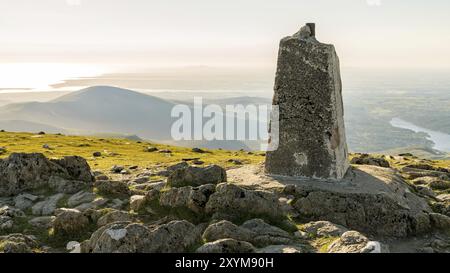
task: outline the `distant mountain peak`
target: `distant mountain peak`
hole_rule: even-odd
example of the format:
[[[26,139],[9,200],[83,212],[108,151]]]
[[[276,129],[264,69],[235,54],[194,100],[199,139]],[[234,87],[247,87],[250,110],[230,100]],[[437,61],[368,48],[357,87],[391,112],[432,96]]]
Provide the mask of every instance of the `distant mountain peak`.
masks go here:
[[[75,98],[79,98],[87,96],[104,96],[119,95],[142,94],[135,91],[130,90],[112,86],[91,86],[93,87],[89,87],[76,91],[72,92],[66,95],[60,97],[52,101],[56,102],[61,101],[62,101]]]

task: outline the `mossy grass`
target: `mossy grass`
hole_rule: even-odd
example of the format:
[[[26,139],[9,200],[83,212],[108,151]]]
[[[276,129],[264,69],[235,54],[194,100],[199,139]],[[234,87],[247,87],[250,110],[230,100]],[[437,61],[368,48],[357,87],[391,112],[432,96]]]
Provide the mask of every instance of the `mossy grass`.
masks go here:
[[[332,243],[336,241],[340,237],[319,237],[315,239],[314,239],[312,243],[312,245],[316,248],[319,253],[327,253],[329,248]]]
[[[0,159],[6,157],[13,153],[42,153],[51,158],[58,158],[76,155],[85,158],[88,162],[92,169],[100,170],[105,173],[109,173],[112,166],[117,165],[121,165],[126,167],[137,166],[142,169],[149,168],[163,168],[181,162],[187,158],[198,158],[206,164],[204,165],[216,164],[226,168],[235,168],[236,165],[228,161],[231,159],[237,159],[249,164],[257,164],[262,162],[265,158],[259,153],[249,153],[242,151],[206,150],[208,153],[201,154],[193,152],[191,148],[178,147],[143,141],[135,141],[127,139],[115,138],[106,138],[78,136],[67,136],[54,134],[38,135],[30,133],[19,133],[5,132],[0,134],[0,147],[5,147],[7,151],[0,155]],[[161,150],[171,150],[172,154],[166,154],[157,152],[146,152],[145,148],[149,146],[155,147]],[[93,156],[93,152],[102,152],[102,157],[96,157]],[[46,144],[53,148],[52,150],[44,149],[43,144]]]

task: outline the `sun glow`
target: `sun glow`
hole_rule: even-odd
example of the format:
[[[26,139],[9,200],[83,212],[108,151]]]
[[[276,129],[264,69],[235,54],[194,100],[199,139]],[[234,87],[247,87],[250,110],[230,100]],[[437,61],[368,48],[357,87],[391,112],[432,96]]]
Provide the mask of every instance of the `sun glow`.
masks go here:
[[[59,63],[5,63],[0,65],[0,89],[5,90],[31,90],[52,90],[51,85],[61,82],[68,79],[98,76],[104,73],[104,70],[100,67],[88,65]]]

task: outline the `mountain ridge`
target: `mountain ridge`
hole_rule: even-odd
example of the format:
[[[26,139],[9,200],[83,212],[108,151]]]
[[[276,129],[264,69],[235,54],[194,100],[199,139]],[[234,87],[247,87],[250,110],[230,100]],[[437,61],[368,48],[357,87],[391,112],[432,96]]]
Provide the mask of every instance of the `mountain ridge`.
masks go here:
[[[166,139],[170,134],[170,112],[174,103],[131,90],[105,86],[95,86],[71,93],[47,102],[37,102],[17,103],[0,107],[0,120],[25,120],[30,122],[47,124],[67,130],[74,131],[94,131],[106,133],[136,134],[149,139]],[[154,120],[155,115],[161,117]]]

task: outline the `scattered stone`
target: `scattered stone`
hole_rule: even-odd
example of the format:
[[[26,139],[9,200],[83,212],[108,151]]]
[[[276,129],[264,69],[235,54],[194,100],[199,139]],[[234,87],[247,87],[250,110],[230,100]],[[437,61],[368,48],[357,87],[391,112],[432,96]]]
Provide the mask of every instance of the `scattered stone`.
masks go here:
[[[243,162],[241,160],[235,159],[230,159],[229,158],[228,163],[231,163],[237,165],[243,165]]]
[[[389,194],[381,192],[377,193],[373,192],[351,192],[353,191],[342,192],[331,189],[325,189],[313,191],[307,190],[305,195],[300,196],[294,203],[293,206],[301,216],[316,219],[323,219],[355,229],[363,230],[381,235],[385,235],[399,237],[405,237],[413,233],[419,234],[428,231],[430,227],[429,219],[424,211],[430,211],[430,209],[424,200],[409,192],[405,182],[397,178],[393,177],[388,186],[393,188],[387,190],[390,191],[395,188],[396,193]],[[374,181],[374,185],[384,186],[378,181],[377,183],[371,177],[369,181]],[[389,176],[384,176],[382,179],[386,180]],[[403,196],[400,192],[404,192]]]
[[[101,157],[102,155],[102,153],[100,152],[94,152],[93,155],[93,157]]]
[[[107,204],[109,200],[110,199],[99,197],[93,201],[89,203],[84,203],[76,207],[75,208],[75,209],[80,211],[83,212],[90,209],[97,209]]]
[[[415,185],[428,185],[433,182],[435,181],[439,181],[441,180],[437,177],[429,176],[431,177],[420,177],[412,180],[411,182]]]
[[[187,162],[196,161],[201,159],[199,158],[183,158],[182,161]]]
[[[147,192],[145,196],[146,200],[149,204],[156,202],[160,202],[160,198],[161,192],[158,190],[151,190]]]
[[[442,230],[446,230],[446,231],[450,230],[450,217],[448,216],[436,213],[430,213],[430,217],[431,223],[434,228]]]
[[[71,253],[81,253],[81,245],[80,243],[75,241],[72,241],[67,244],[66,249],[67,250]]]
[[[431,227],[428,213],[432,211],[426,200],[414,194],[407,183],[396,170],[366,165],[362,165],[352,168],[347,177],[339,183],[333,183],[329,181],[291,177],[266,175],[262,166],[247,165],[241,168],[228,171],[229,176],[234,185],[252,189],[274,192],[282,192],[292,200],[290,214],[311,221],[317,221],[324,220],[344,226],[350,229],[362,231],[368,234],[395,237],[404,237],[426,233],[430,231]],[[244,211],[251,211],[259,205],[254,205]],[[237,196],[235,200],[241,200]],[[213,195],[210,200],[214,200]]]
[[[124,200],[123,200],[116,198],[111,201],[110,207],[116,209],[121,209],[124,205],[128,203],[128,201]]]
[[[445,201],[443,202],[435,202],[433,205],[434,212],[436,212],[450,217],[450,201]]]
[[[131,182],[138,184],[141,184],[146,183],[150,180],[149,177],[140,177],[135,179]]]
[[[56,210],[57,206],[57,204],[65,195],[61,193],[59,193],[49,197],[45,200],[37,203],[31,208],[32,210],[32,214],[35,215],[44,215],[42,216],[52,215],[55,210]]]
[[[119,222],[107,225],[94,232],[87,244],[82,247],[82,252],[107,253],[181,253],[185,252],[200,241],[200,231],[192,224],[186,221],[174,221],[157,227],[153,229],[148,228],[142,224],[125,222]]]
[[[417,163],[415,164],[411,164],[406,166],[406,168],[410,168],[424,170],[431,170],[433,171],[437,169],[431,165],[422,163]]]
[[[0,197],[0,207],[7,205],[14,205],[14,203],[13,198],[9,197]]]
[[[166,182],[162,182],[148,182],[140,184],[135,185],[132,187],[136,190],[144,191],[147,192],[155,189],[156,190],[160,191],[166,186]]]
[[[21,210],[25,210],[33,206],[34,202],[37,201],[38,198],[39,197],[31,194],[24,193],[19,195],[14,198],[15,205],[14,206]]]
[[[51,176],[48,183],[49,187],[55,191],[60,193],[73,194],[87,187],[86,183],[82,181],[73,180],[69,180],[62,178],[58,176]]]
[[[151,152],[150,153],[158,151],[158,148],[154,147],[148,147],[144,150],[147,152]]]
[[[167,149],[163,150],[160,150],[159,153],[168,154],[172,154],[172,151]]]
[[[168,185],[173,187],[194,186],[200,186],[206,184],[216,184],[227,181],[226,171],[221,167],[216,165],[212,165],[204,168],[194,167],[190,167],[179,169],[175,171],[169,176],[167,181]]]
[[[250,242],[255,235],[254,233],[247,229],[238,226],[228,221],[225,220],[209,225],[207,229],[203,232],[202,238],[207,242],[212,242],[223,239],[229,238],[234,239],[238,241],[245,241]]]
[[[10,230],[13,226],[14,225],[14,221],[13,221],[12,217],[8,216],[0,215],[0,231]]]
[[[414,187],[417,192],[422,195],[425,196],[433,198],[435,198],[437,195],[433,190],[426,186],[419,185]]]
[[[300,230],[298,232],[297,230],[294,234],[295,237],[299,239],[306,240],[310,238],[310,235],[307,233]]]
[[[207,153],[205,151],[199,148],[194,148],[193,147],[192,152],[197,153],[202,153],[200,154]]]
[[[417,250],[418,253],[430,254],[435,253],[434,249],[431,247],[426,247],[418,249]]]
[[[434,250],[435,252],[442,253],[444,249],[445,250],[448,250],[450,247],[450,242],[447,238],[447,240],[440,238],[434,238],[429,244]]]
[[[204,210],[210,196],[214,193],[215,189],[215,185],[209,184],[194,188],[192,187],[172,188],[167,191],[165,191],[160,194],[159,201],[160,205],[164,207],[179,208],[184,207],[189,209],[196,213],[204,213]]]
[[[136,212],[140,211],[145,208],[146,203],[146,199],[144,195],[135,195],[130,197],[130,208],[131,210]]]
[[[132,173],[128,170],[125,169],[121,171],[120,174],[124,175],[128,175]]]
[[[450,189],[450,181],[438,180],[434,180],[436,181],[432,181],[429,183],[429,187],[434,190],[446,190]]]
[[[136,170],[140,167],[136,165],[135,166],[131,166],[130,165],[129,170]]]
[[[6,206],[0,207],[0,215],[5,216],[11,217],[14,218],[21,217],[25,217],[25,213],[21,210],[17,208],[12,207],[7,205],[4,205]]]
[[[121,181],[97,181],[95,184],[96,188],[98,189],[99,193],[104,194],[116,195],[118,194],[129,195],[130,191],[126,183]]]
[[[306,253],[310,253],[310,252],[305,246],[301,245],[271,245],[273,246],[268,246],[263,248],[256,251],[257,253],[266,254],[279,254],[277,253],[284,254],[295,254]]]
[[[199,160],[196,160],[192,161],[192,164],[197,165],[203,165],[206,163],[203,161]]]
[[[167,224],[159,226],[152,231],[151,241],[150,248],[150,252],[167,253],[177,253],[184,252],[191,247],[200,242],[201,230],[192,224],[187,221],[183,220],[184,221],[173,221]]]
[[[289,244],[293,242],[293,238],[290,234],[283,230],[277,227],[268,224],[261,219],[251,219],[253,220],[246,221],[241,227],[250,231],[255,235],[248,241],[257,246],[277,245],[282,244]]]
[[[44,149],[52,150],[52,147],[49,146],[51,145],[45,144],[41,147]]]
[[[401,170],[402,174],[404,174],[406,178],[411,179],[421,178],[426,177],[436,177],[445,180],[450,180],[450,174],[447,172],[428,170],[418,169],[407,167],[403,167]]]
[[[94,193],[90,192],[81,191],[73,195],[68,199],[67,204],[70,207],[75,207],[79,205],[84,203],[88,203],[93,201],[96,199],[96,195]]]
[[[195,251],[198,253],[221,253],[225,254],[238,253],[255,253],[256,251],[255,247],[251,244],[247,242],[234,240],[235,239],[223,239],[213,242],[207,243],[202,246]]]
[[[92,183],[95,180],[91,173],[91,170],[88,163],[84,158],[77,156],[68,156],[60,159],[52,159],[51,161],[57,164],[66,170],[72,180],[82,181],[88,184]]]
[[[53,221],[57,218],[54,216],[39,216],[41,217],[36,217],[30,220],[29,223],[31,225],[34,227],[42,229],[47,229],[53,226]]]
[[[102,174],[101,175],[95,176],[95,180],[98,181],[107,181],[111,179],[106,175]]]
[[[126,222],[116,222],[102,227],[93,233],[89,241],[81,245],[81,253],[87,253],[91,252],[96,253],[132,253],[145,252],[146,248],[147,239],[151,232],[151,230],[142,224]]]
[[[150,191],[151,190],[156,190],[160,191],[166,187],[167,186],[167,182],[162,181],[160,182],[150,183],[146,189]]]
[[[283,205],[279,201],[275,194],[267,191],[262,191],[256,190],[256,191],[244,189],[232,184],[227,184],[223,183],[218,185],[215,193],[211,195],[206,205],[206,212],[216,214],[215,217],[221,217],[223,214],[231,217],[240,217],[243,215],[263,216],[271,218],[280,218],[286,215],[286,212]]]
[[[10,196],[15,195],[47,186],[51,177],[60,177],[69,180],[82,181],[86,185],[90,185],[93,181],[90,168],[86,161],[79,157],[65,157],[59,160],[49,160],[42,154],[13,153],[8,158],[0,159],[0,196]]]
[[[124,170],[124,167],[122,166],[118,166],[116,165],[112,167],[111,170],[112,173],[119,173]]]
[[[369,241],[365,247],[359,252],[364,253],[372,253],[376,254],[383,253],[388,253],[390,252],[388,246],[384,245],[377,241]]]
[[[389,168],[390,167],[390,163],[384,158],[373,157],[367,154],[361,154],[363,155],[356,156],[352,159],[350,163],[352,164],[361,165],[371,165],[380,167]]]
[[[349,230],[341,225],[337,225],[327,221],[319,221],[317,222],[311,222],[307,224],[303,225],[302,229],[306,232],[315,236],[328,237],[338,237],[343,236],[341,235]]]
[[[399,237],[406,237],[412,230],[412,225],[414,225],[414,231],[420,233],[429,230],[429,220],[425,213],[419,212],[413,216],[409,213],[408,208],[403,208],[397,203],[383,195],[350,195],[335,193],[316,191],[318,192],[311,192],[307,197],[301,198],[293,205],[299,212],[302,216],[326,219],[341,224],[345,224],[353,228],[358,228],[363,230],[372,231],[381,235],[389,235]],[[414,221],[410,221],[409,214]]]
[[[127,212],[114,210],[114,211],[109,212],[103,216],[98,219],[97,224],[100,227],[116,222],[131,222],[133,218],[131,214]]]
[[[178,163],[174,165],[167,167],[167,172],[168,170],[169,174],[174,172],[178,170],[184,169],[189,167],[189,164],[185,162],[180,162],[182,163]]]
[[[102,171],[98,170],[94,170],[93,169],[92,174],[94,177],[102,175],[104,175],[104,173]]]
[[[38,244],[32,237],[21,234],[9,234],[11,235],[4,236],[0,236],[0,253],[32,253],[38,248]]]
[[[66,235],[71,236],[80,234],[89,224],[89,219],[79,211],[75,209],[60,209],[58,214],[53,222],[53,226],[55,235]]]
[[[362,253],[362,250],[365,249],[369,241],[367,238],[358,232],[354,231],[346,232],[338,239],[331,244],[328,249],[328,253]]]

